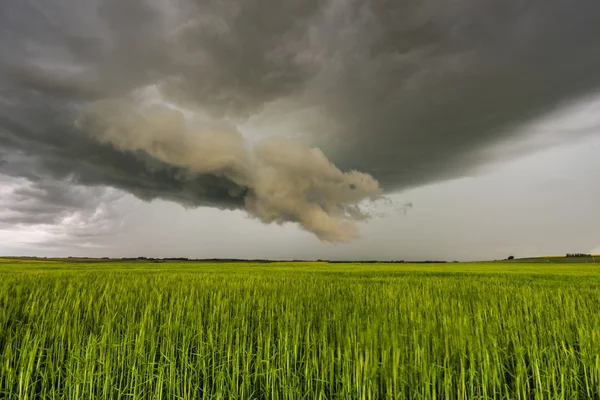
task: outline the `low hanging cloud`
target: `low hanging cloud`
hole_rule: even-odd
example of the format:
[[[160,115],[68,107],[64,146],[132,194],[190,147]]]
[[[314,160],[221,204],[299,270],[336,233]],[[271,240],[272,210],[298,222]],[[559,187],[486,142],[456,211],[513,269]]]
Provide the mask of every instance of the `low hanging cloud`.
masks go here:
[[[155,105],[146,109],[140,109],[118,100],[106,100],[95,104],[88,115],[77,122],[78,127],[101,143],[107,143],[124,152],[142,152],[166,164],[180,168],[191,177],[210,174],[230,183],[229,195],[243,198],[245,210],[252,216],[266,223],[277,222],[296,222],[325,241],[346,242],[358,236],[354,221],[368,219],[369,215],[360,208],[360,203],[365,200],[377,201],[381,198],[381,190],[377,181],[370,176],[356,171],[342,172],[329,161],[320,150],[308,147],[303,144],[273,139],[262,142],[253,147],[247,147],[240,133],[233,127],[222,123],[208,122],[189,123],[182,112],[168,107]]]
[[[497,145],[522,139],[529,133],[519,127],[596,91],[600,85],[600,55],[598,48],[600,5],[596,0],[537,0],[527,1],[463,0],[447,3],[437,0],[404,1],[306,0],[218,0],[127,0],[55,1],[9,0],[0,4],[0,153],[0,173],[19,177],[121,189],[145,200],[160,198],[186,205],[244,210],[265,223],[293,221],[327,241],[349,241],[357,235],[355,222],[369,218],[361,204],[387,193],[469,174],[483,166],[537,150],[526,141],[512,153],[492,151]],[[157,104],[144,104],[153,90],[161,101]],[[586,132],[570,132],[561,138],[566,142]],[[268,131],[269,140],[255,139]]]

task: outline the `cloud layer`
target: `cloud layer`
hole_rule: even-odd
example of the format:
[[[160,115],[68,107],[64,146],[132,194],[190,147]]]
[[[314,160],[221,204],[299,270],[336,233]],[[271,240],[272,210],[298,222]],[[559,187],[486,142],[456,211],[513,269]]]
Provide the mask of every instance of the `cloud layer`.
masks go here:
[[[324,240],[346,241],[356,236],[354,223],[368,216],[358,205],[380,195],[380,189],[392,191],[468,174],[491,161],[489,148],[527,133],[517,127],[594,91],[600,86],[600,52],[598,48],[600,5],[596,0],[537,0],[527,1],[464,0],[448,3],[437,0],[371,1],[335,0],[249,1],[137,0],[54,1],[8,0],[0,4],[0,148],[4,152],[0,173],[36,181],[68,180],[84,185],[103,185],[119,188],[146,200],[160,197],[187,205],[246,210],[264,222],[297,222]],[[255,143],[263,131],[276,138]],[[510,159],[512,154],[495,154],[498,159]]]
[[[356,171],[344,173],[330,163],[320,150],[307,147],[303,144],[271,139],[262,142],[251,148],[246,147],[242,137],[233,127],[222,124],[202,122],[188,122],[182,112],[168,107],[155,105],[145,109],[130,107],[128,103],[114,100],[98,101],[83,119],[77,121],[77,125],[100,143],[106,143],[123,152],[141,152],[165,164],[179,168],[186,173],[180,179],[207,175],[221,178],[223,182],[229,184],[227,195],[231,198],[243,199],[243,206],[248,213],[264,222],[296,222],[325,241],[346,242],[357,237],[354,221],[366,219],[370,216],[360,208],[360,203],[365,200],[377,201],[382,197],[378,182],[370,176]]]
[[[60,248],[66,245],[96,247],[98,238],[118,234],[121,228],[122,215],[117,206],[124,195],[112,189],[96,187],[84,187],[68,182],[43,179],[34,181],[27,179],[4,176],[0,175],[0,231],[7,229],[13,232],[13,237],[3,240],[9,243],[21,242],[24,246],[32,244],[49,248]]]

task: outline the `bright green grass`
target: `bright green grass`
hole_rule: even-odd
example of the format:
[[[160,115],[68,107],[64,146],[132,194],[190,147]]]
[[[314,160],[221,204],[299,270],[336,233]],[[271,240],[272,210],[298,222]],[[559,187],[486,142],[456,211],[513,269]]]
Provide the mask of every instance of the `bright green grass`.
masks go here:
[[[4,262],[0,264],[0,399],[517,399],[600,399],[600,265],[457,264],[393,265],[294,263],[268,264],[146,263],[50,263]]]

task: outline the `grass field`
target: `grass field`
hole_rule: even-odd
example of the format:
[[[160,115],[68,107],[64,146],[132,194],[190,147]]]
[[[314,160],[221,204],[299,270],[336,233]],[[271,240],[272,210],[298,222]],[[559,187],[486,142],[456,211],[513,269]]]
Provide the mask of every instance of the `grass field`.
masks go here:
[[[0,399],[600,399],[600,264],[370,264],[283,263],[267,264],[235,263],[114,263],[16,262],[6,259],[0,263]]]

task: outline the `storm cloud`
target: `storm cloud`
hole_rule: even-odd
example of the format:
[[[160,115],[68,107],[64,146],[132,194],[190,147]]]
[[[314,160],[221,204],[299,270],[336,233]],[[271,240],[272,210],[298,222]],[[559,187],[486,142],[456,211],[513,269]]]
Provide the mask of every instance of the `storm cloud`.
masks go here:
[[[381,199],[381,194],[473,173],[489,163],[510,159],[517,153],[536,151],[526,143],[514,153],[489,152],[508,141],[520,142],[528,133],[525,124],[596,91],[600,84],[599,3],[593,0],[506,0],[461,0],[449,3],[437,0],[369,1],[336,0],[250,1],[136,0],[54,1],[6,0],[0,6],[0,147],[3,153],[0,173],[30,180],[118,188],[145,200],[161,198],[187,205],[243,210],[265,222],[296,222],[326,241],[347,241],[356,236],[355,222],[369,217],[361,206],[365,201]],[[572,140],[575,133],[564,134],[562,140]]]
[[[43,179],[36,180],[0,175],[0,230],[11,230],[18,238],[21,245],[33,244],[47,248],[62,247],[67,244],[71,246],[98,247],[98,239],[102,237],[112,237],[121,232],[123,212],[117,207],[124,195],[113,189],[100,187],[86,187],[77,185],[72,182]]]

